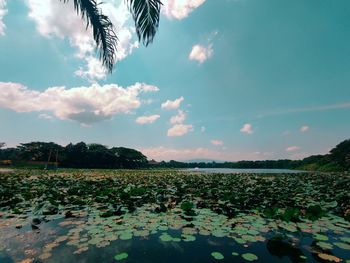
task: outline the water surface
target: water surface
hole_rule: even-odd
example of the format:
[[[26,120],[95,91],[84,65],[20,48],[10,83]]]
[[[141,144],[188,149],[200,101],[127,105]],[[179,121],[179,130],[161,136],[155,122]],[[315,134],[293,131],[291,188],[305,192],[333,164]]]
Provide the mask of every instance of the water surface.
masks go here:
[[[242,173],[257,174],[261,173],[266,174],[290,174],[301,173],[305,173],[306,171],[299,170],[283,169],[251,169],[231,168],[190,168],[188,169],[183,169],[183,171],[191,172],[206,173],[221,173],[228,174],[232,173],[237,174]]]

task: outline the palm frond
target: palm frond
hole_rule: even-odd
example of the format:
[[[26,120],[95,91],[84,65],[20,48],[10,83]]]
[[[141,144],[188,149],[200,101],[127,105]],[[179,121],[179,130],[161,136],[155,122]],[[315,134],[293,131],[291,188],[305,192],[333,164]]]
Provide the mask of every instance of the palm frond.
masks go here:
[[[94,0],[74,0],[74,7],[78,14],[81,14],[82,18],[86,21],[87,28],[91,26],[93,32],[93,36],[97,47],[99,51],[99,55],[103,65],[111,72],[115,63],[115,55],[117,48],[117,37],[112,23],[108,17],[102,14],[101,10],[98,7],[98,3]],[[65,3],[70,1],[69,0],[59,0]]]
[[[162,4],[160,0],[127,0],[129,8],[132,14],[135,24],[136,32],[140,41],[146,46],[152,42],[157,30],[159,25],[160,11]]]

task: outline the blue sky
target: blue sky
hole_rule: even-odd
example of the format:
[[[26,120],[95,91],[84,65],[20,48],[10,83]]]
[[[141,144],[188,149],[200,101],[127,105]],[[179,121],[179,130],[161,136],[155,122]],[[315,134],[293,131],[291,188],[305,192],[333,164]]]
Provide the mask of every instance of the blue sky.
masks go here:
[[[64,5],[57,0],[0,0],[0,140],[11,146],[30,141],[54,141],[63,145],[80,141],[101,143],[110,146],[125,146],[139,149],[150,158],[170,160],[208,159],[221,160],[300,158],[313,154],[324,153],[350,135],[350,19],[350,1],[344,1],[216,0],[168,0],[164,2],[159,31],[153,43],[146,48],[138,44],[131,19],[122,1],[106,1],[101,7],[116,25],[119,41],[117,61],[113,74],[107,75],[97,58],[90,32],[85,31],[83,23],[69,4]]]

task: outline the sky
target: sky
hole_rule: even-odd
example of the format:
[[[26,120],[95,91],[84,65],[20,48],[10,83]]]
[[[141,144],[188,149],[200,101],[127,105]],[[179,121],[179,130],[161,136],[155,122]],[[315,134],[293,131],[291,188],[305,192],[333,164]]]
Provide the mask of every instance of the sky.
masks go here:
[[[285,158],[298,159],[314,154],[325,154],[338,143],[350,137],[350,2],[346,0],[294,0],[163,0],[159,29],[153,43],[146,48],[138,42],[132,19],[123,0],[104,0],[100,6],[113,22],[119,39],[116,64],[112,74],[108,74],[98,59],[90,30],[86,30],[84,22],[74,11],[72,3],[64,4],[58,0],[0,0],[0,139],[10,147],[29,141],[53,141],[62,145],[72,142],[100,143],[110,147],[121,146],[138,149],[150,159],[163,160],[184,160],[203,159],[227,161],[277,159]]]

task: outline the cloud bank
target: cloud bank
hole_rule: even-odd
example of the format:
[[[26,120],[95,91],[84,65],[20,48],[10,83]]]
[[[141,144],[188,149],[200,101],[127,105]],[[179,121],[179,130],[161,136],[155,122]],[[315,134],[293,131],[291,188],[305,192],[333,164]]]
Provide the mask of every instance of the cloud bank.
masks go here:
[[[185,18],[194,10],[200,6],[206,1],[204,0],[163,0],[162,3],[163,3],[162,12],[167,18],[180,20]]]
[[[0,107],[4,108],[11,109],[17,112],[31,112],[50,113],[57,118],[63,120],[72,120],[87,125],[112,118],[114,115],[131,113],[129,112],[140,107],[141,103],[140,95],[144,92],[155,92],[159,90],[156,86],[153,86],[142,83],[137,83],[131,86],[124,88],[114,84],[109,84],[101,86],[97,84],[93,84],[89,87],[75,87],[67,89],[65,86],[57,87],[51,87],[43,91],[31,90],[19,83],[4,82],[0,82]]]
[[[158,161],[165,160],[165,161],[174,160],[183,161],[195,159],[206,159],[228,161],[251,160],[266,160],[266,154],[258,152],[237,152],[222,150],[223,151],[215,150],[211,150],[207,148],[197,147],[199,148],[170,148],[162,146],[157,147],[143,148],[139,150],[150,159],[154,159]]]

